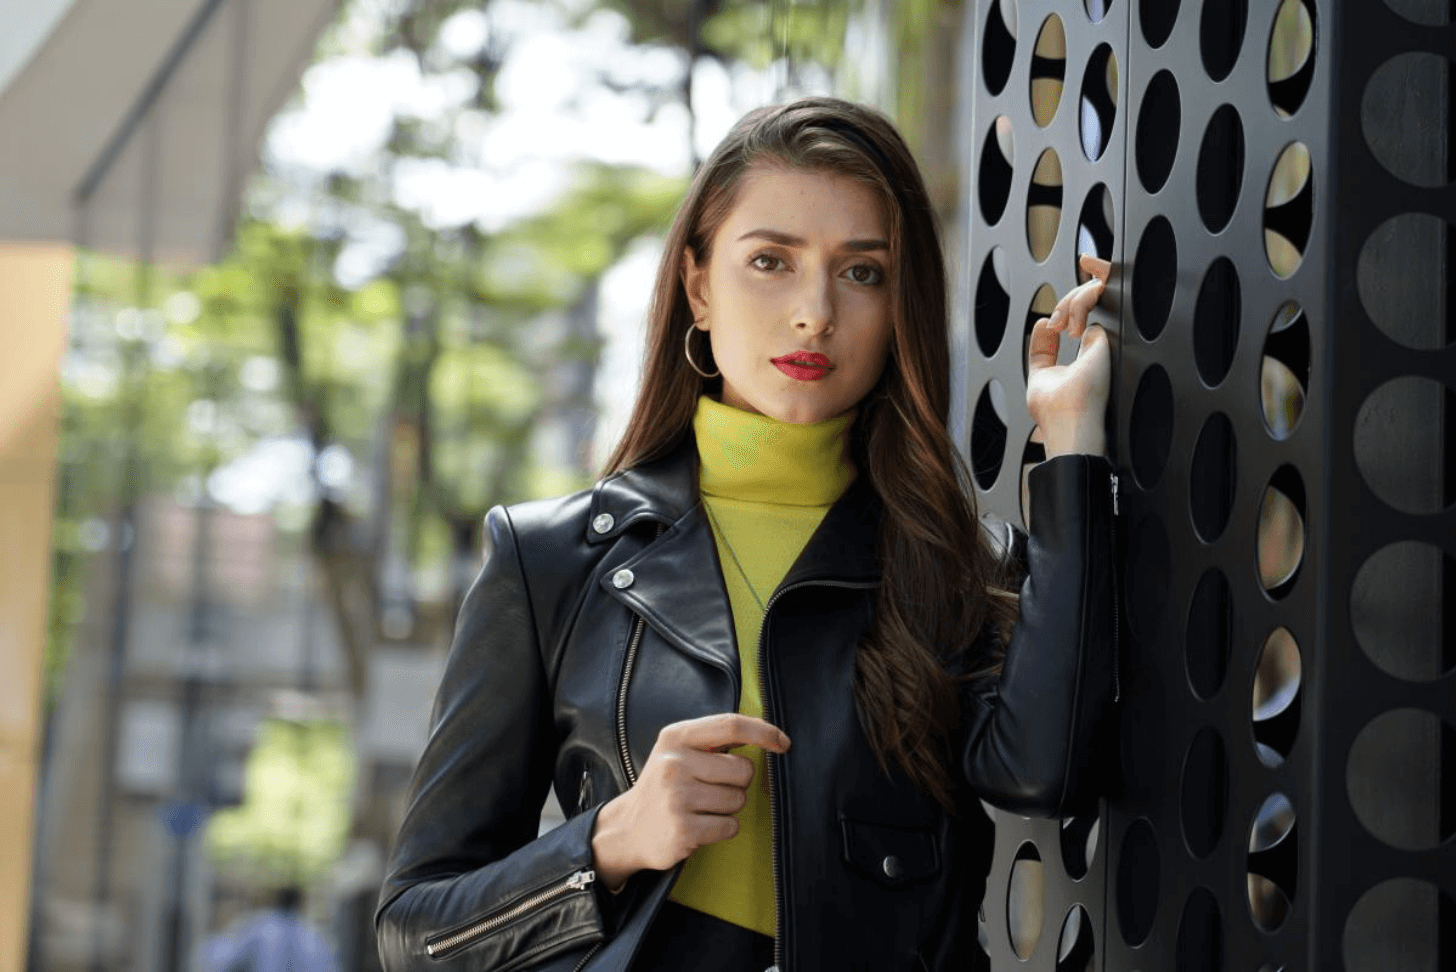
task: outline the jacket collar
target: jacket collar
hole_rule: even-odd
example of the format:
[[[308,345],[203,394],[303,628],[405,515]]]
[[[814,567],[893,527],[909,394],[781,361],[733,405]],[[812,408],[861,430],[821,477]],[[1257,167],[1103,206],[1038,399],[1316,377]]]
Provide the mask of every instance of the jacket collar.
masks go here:
[[[697,446],[689,435],[671,455],[602,480],[593,490],[587,526],[587,543],[597,544],[614,539],[635,523],[650,520],[663,527],[655,539],[624,562],[603,573],[599,581],[604,591],[636,612],[678,650],[723,669],[737,689],[741,672],[731,606],[718,565],[717,546],[697,488]],[[778,589],[802,582],[826,582],[870,588],[879,582],[880,566],[875,552],[881,504],[866,476],[859,475],[826,513]]]
[[[679,528],[675,532],[690,536],[708,529],[697,486],[698,454],[695,440],[688,434],[671,453],[651,463],[625,470],[599,482],[593,490],[587,527],[588,543],[610,541],[641,519]],[[882,567],[876,551],[882,504],[865,474],[860,473],[828,511],[780,586],[811,580],[831,580],[864,583],[878,581]],[[711,530],[703,534],[712,548]]]

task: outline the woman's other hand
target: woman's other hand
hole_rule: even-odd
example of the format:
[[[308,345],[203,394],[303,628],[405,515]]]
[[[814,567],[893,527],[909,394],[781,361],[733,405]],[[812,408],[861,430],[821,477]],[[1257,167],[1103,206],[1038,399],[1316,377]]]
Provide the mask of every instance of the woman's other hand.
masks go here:
[[[747,804],[747,788],[753,781],[754,765],[747,757],[725,751],[745,745],[758,746],[770,752],[783,753],[790,747],[787,735],[762,719],[735,713],[724,713],[673,723],[663,727],[635,786],[602,806],[593,832],[592,845],[597,875],[614,892],[639,869],[666,870],[690,855],[697,847],[731,838],[739,832],[735,814]]]
[[[1067,453],[1105,454],[1104,420],[1111,380],[1111,357],[1108,337],[1103,327],[1086,322],[1090,311],[1102,297],[1111,269],[1110,262],[1082,253],[1078,263],[1092,278],[1069,292],[1057,304],[1051,316],[1035,321],[1028,350],[1027,407],[1037,427],[1048,458]],[[1080,341],[1075,361],[1067,365],[1056,364],[1062,333]]]

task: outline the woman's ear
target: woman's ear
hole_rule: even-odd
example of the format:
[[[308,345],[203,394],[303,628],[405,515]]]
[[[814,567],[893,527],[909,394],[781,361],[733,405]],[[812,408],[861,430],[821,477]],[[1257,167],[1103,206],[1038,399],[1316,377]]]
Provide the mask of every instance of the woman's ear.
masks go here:
[[[708,298],[707,267],[706,262],[699,264],[692,247],[685,247],[682,265],[681,280],[695,322],[704,319],[708,313]]]

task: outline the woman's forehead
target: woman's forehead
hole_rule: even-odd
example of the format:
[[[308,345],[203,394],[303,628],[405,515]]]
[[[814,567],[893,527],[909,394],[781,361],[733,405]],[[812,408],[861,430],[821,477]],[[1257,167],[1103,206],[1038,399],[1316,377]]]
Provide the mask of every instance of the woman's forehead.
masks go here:
[[[879,194],[862,180],[827,170],[806,170],[758,163],[745,171],[733,204],[717,236],[730,242],[757,229],[766,229],[788,236],[820,242],[831,240],[888,240],[888,226]]]

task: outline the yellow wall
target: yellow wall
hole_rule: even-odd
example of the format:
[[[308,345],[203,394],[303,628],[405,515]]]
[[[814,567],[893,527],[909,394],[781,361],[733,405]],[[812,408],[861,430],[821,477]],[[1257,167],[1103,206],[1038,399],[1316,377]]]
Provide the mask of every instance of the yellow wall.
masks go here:
[[[0,819],[6,822],[0,829],[0,972],[19,972],[24,963],[40,732],[40,689],[49,587],[51,533],[59,399],[58,369],[65,342],[64,322],[69,308],[73,254],[69,246],[0,243]]]

